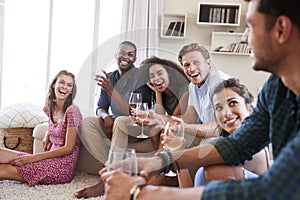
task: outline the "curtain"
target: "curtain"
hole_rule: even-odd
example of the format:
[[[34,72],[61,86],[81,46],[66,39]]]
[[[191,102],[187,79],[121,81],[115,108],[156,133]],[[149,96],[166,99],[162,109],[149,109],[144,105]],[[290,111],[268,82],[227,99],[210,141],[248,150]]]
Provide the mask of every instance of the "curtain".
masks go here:
[[[159,38],[160,29],[159,26],[159,17],[162,14],[163,2],[162,0],[124,0],[123,5],[122,19],[121,32],[121,40],[129,40],[136,44],[138,49],[137,56],[138,59],[136,63],[138,65],[141,61],[150,56],[158,54]]]

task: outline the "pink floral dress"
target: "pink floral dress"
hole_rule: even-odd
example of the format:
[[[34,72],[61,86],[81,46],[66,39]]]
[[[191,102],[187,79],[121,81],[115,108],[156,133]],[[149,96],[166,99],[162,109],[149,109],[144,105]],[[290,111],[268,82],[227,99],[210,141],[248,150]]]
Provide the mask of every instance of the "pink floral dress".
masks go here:
[[[76,143],[72,154],[56,158],[47,159],[38,161],[33,163],[30,163],[17,167],[19,173],[28,183],[30,187],[36,184],[61,184],[70,182],[74,177],[74,173],[77,160],[79,153],[80,144],[80,140],[77,135]],[[52,145],[50,151],[58,148],[64,146],[66,137],[67,127],[75,127],[80,125],[82,120],[82,116],[78,106],[72,105],[67,108],[63,119],[61,122],[54,124],[51,119],[49,111],[44,107],[44,111],[49,118],[48,125],[48,130],[50,138]],[[20,156],[26,155],[25,153],[21,153]]]

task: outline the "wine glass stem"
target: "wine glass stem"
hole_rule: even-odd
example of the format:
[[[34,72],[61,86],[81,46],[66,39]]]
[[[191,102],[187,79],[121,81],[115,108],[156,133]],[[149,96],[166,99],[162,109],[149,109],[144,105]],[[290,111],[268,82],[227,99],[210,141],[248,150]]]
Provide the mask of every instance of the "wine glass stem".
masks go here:
[[[142,123],[142,135],[144,135],[144,129],[143,120]]]

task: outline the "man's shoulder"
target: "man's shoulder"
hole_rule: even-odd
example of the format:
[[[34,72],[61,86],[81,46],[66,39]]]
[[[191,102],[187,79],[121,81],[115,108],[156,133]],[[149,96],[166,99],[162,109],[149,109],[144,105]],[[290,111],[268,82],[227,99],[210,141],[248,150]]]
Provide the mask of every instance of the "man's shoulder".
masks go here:
[[[231,76],[221,71],[216,69],[212,69],[211,73],[207,81],[207,85],[212,88],[213,88],[217,85],[224,80],[228,80],[227,79],[231,78]]]
[[[220,79],[225,80],[229,79],[230,77],[231,79],[231,76],[224,72],[220,70],[215,69],[213,72],[213,76]]]
[[[108,73],[108,77],[112,78],[110,77],[114,77],[120,72],[117,70],[113,71]]]
[[[287,94],[287,92],[290,93],[292,93],[290,89],[284,85],[281,78],[275,74],[271,74],[267,81],[266,81],[262,90],[267,91],[268,94],[273,93],[275,93],[274,94],[279,92],[280,93]]]

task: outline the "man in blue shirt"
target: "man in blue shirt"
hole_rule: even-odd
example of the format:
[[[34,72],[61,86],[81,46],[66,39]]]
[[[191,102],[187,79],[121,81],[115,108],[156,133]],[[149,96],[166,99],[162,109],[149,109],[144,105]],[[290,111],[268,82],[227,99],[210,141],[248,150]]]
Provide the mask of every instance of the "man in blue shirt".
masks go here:
[[[119,44],[116,56],[118,67],[118,69],[110,73],[107,73],[102,69],[103,74],[95,75],[95,80],[101,88],[101,93],[98,102],[96,112],[97,117],[85,117],[82,122],[79,133],[82,142],[91,155],[99,162],[99,168],[107,161],[112,137],[112,130],[115,118],[119,116],[129,116],[129,105],[128,100],[131,92],[136,91],[143,92],[143,102],[149,102],[151,97],[151,90],[145,85],[144,81],[139,78],[139,71],[134,64],[136,60],[136,52],[137,50],[136,45],[129,41],[124,41]],[[104,187],[101,186],[100,183],[80,191],[75,194],[76,198],[98,196],[104,191],[99,190]]]
[[[139,166],[145,171],[140,173],[145,177],[151,172],[157,172],[175,159],[181,168],[197,168],[210,165],[219,164],[238,165],[252,159],[253,155],[272,142],[274,162],[268,172],[256,179],[238,181],[234,180],[222,181],[213,181],[202,187],[183,189],[153,186],[137,185],[146,181],[139,177],[133,180],[125,174],[117,171],[106,172],[101,170],[101,177],[106,183],[106,193],[109,199],[117,199],[120,193],[124,199],[130,197],[129,189],[132,188],[132,199],[157,199],[162,196],[166,199],[272,199],[299,199],[300,179],[300,133],[299,129],[300,119],[300,59],[299,55],[300,49],[300,0],[246,0],[249,4],[246,17],[249,30],[245,33],[252,48],[253,64],[253,69],[266,71],[272,73],[259,95],[257,106],[249,117],[243,123],[241,127],[228,137],[218,139],[213,143],[185,150],[181,152],[163,153],[156,157],[139,159]],[[127,183],[125,187],[123,182]]]

